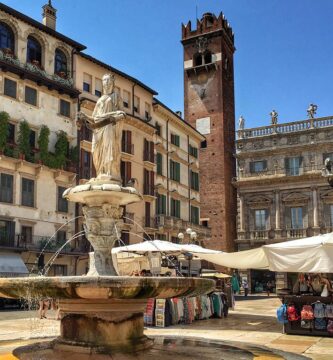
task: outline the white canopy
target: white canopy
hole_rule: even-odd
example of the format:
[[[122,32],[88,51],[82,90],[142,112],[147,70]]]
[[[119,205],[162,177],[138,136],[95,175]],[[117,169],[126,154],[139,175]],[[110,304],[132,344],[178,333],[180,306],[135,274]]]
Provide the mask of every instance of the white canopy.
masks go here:
[[[204,248],[200,246],[191,244],[176,244],[168,241],[156,240],[146,241],[139,243],[131,245],[114,248],[112,250],[112,254],[115,254],[123,252],[127,252],[141,254],[152,252],[157,252],[170,254],[171,253],[181,253],[188,252],[193,253],[197,255],[204,254],[222,254],[222,252]]]
[[[29,274],[28,270],[22,259],[20,255],[14,254],[0,254],[0,277],[26,276]]]
[[[201,254],[200,257],[215,264],[231,268],[246,269],[268,269],[272,271],[287,272],[314,272],[333,273],[333,233],[322,235],[296,240],[269,245],[265,245],[260,248],[233,253],[211,254]]]

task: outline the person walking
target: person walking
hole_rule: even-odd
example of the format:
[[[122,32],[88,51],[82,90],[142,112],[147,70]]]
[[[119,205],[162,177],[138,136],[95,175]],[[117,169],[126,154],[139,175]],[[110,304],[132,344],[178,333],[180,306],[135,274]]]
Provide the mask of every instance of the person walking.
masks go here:
[[[248,295],[249,287],[248,282],[245,278],[242,283],[242,286],[244,290],[244,296],[247,297]]]
[[[269,280],[266,285],[267,296],[269,297],[271,292],[272,292],[273,286],[272,282]]]

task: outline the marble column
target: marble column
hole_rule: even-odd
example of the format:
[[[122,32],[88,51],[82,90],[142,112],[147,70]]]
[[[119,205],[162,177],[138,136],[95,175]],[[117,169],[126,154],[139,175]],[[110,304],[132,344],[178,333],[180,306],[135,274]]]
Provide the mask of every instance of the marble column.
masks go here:
[[[244,232],[245,231],[244,226],[244,200],[243,195],[240,195],[239,193],[239,211],[240,227],[240,232]]]
[[[314,235],[318,235],[319,233],[319,217],[318,206],[317,189],[316,187],[312,187],[313,208],[313,223]]]
[[[281,234],[281,230],[280,215],[280,194],[278,190],[276,190],[275,193],[275,237],[276,239],[280,238]]]

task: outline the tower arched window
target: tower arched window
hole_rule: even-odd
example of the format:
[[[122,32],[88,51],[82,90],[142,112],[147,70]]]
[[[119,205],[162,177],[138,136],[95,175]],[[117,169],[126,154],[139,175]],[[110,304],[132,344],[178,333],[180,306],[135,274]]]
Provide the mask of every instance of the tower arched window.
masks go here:
[[[55,74],[63,76],[67,76],[67,58],[65,54],[62,50],[58,49],[56,49],[55,54],[55,68],[54,70]]]
[[[212,61],[212,55],[210,51],[206,51],[206,53],[204,55],[204,63],[207,64],[211,63]]]
[[[42,48],[40,44],[34,37],[30,36],[28,37],[27,46],[27,62],[35,64],[41,66],[42,60]]]
[[[202,54],[198,53],[194,55],[194,66],[199,66],[203,64],[202,59]]]
[[[13,53],[14,53],[15,38],[12,29],[6,24],[2,22],[0,22],[0,49],[9,51]]]

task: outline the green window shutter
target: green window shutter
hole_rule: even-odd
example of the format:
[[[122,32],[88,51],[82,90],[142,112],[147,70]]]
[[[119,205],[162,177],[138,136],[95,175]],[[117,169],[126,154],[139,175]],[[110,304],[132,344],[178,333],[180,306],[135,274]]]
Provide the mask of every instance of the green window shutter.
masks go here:
[[[176,217],[180,218],[180,201],[178,200],[176,200]]]
[[[162,214],[166,214],[166,197],[165,195],[161,195],[162,201]]]
[[[173,179],[173,162],[171,159],[169,162],[170,179]]]
[[[249,166],[250,164],[250,173],[254,173],[254,162],[250,162]]]
[[[180,144],[180,138],[177,134],[176,136],[176,144],[179,148]]]
[[[286,158],[284,159],[285,165],[286,174],[289,174],[290,173],[289,158]]]
[[[157,153],[156,156],[157,170],[157,174],[161,175],[163,174],[162,165],[162,160],[163,158],[161,153]]]
[[[180,182],[180,163],[176,163],[176,181]]]

